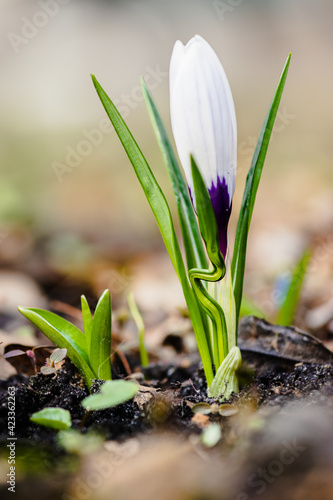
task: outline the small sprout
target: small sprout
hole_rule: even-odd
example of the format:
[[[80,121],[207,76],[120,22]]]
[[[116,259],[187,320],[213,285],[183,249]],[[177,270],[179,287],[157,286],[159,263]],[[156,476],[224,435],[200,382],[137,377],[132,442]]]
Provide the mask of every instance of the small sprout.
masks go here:
[[[144,340],[145,334],[145,328],[143,320],[136,303],[134,297],[133,293],[129,293],[127,297],[128,305],[132,316],[136,324],[138,330],[139,342],[139,346],[140,358],[142,367],[146,367],[149,363],[149,359]]]
[[[201,441],[201,443],[205,446],[210,448],[215,446],[218,443],[222,436],[222,433],[220,425],[216,423],[213,423],[204,429],[200,437]]]
[[[54,364],[56,364],[63,360],[66,357],[67,353],[67,349],[65,348],[61,349],[55,349],[51,355],[50,357],[50,361]]]
[[[67,350],[68,349],[64,348],[62,349],[55,349],[50,356],[51,357],[46,360],[46,366],[41,367],[41,372],[45,375],[55,374],[57,370],[56,364],[60,363],[66,356],[67,354]]]
[[[55,344],[61,349],[57,353],[57,357],[51,358],[45,369],[41,370],[44,374],[55,373],[55,365],[64,357],[62,353],[67,349],[67,355],[78,369],[83,377],[89,389],[95,379],[111,380],[111,363],[110,358],[111,336],[112,316],[110,290],[105,290],[101,296],[95,309],[94,316],[91,312],[87,300],[84,296],[81,297],[83,325],[84,332],[62,317],[43,309],[18,307],[19,311],[51,340]]]
[[[193,413],[199,413],[204,415],[213,414],[219,414],[220,416],[227,417],[232,416],[238,413],[238,409],[235,405],[229,404],[221,404],[219,405],[215,403],[211,404],[207,403],[196,403],[192,408]]]
[[[37,412],[33,413],[29,420],[40,425],[54,429],[59,430],[69,429],[72,425],[70,411],[60,408],[53,408],[49,407]]]
[[[116,380],[114,381],[106,381],[101,387],[100,393],[91,395],[85,398],[81,403],[84,408],[88,411],[101,410],[115,406],[125,402],[133,398],[139,389],[138,385],[133,382],[124,380]]]
[[[47,366],[43,366],[41,369],[41,373],[44,375],[49,375],[54,374],[56,373],[56,369],[55,367]]]

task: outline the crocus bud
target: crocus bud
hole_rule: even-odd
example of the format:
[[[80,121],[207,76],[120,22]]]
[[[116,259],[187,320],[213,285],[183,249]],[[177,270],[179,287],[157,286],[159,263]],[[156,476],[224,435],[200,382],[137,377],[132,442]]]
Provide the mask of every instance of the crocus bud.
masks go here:
[[[192,155],[198,167],[209,192],[213,207],[219,232],[220,249],[225,258],[227,251],[227,229],[231,211],[232,201],[235,187],[237,156],[237,131],[234,104],[229,84],[223,68],[216,54],[207,42],[201,37],[196,34],[185,46],[178,40],[174,47],[170,64],[170,105],[172,129],[180,160],[184,169],[192,200],[195,207],[190,155]]]

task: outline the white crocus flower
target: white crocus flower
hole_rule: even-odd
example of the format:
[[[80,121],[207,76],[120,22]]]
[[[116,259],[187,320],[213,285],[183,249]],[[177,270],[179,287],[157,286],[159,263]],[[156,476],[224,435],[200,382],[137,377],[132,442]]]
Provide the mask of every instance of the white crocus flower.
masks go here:
[[[191,154],[196,162],[209,192],[214,210],[219,233],[220,247],[222,253],[226,258],[227,250],[227,230],[235,187],[237,155],[237,131],[234,104],[229,84],[223,68],[216,54],[207,42],[197,34],[185,46],[178,40],[174,47],[170,64],[170,103],[172,128],[180,160],[184,169],[192,199],[195,205],[190,156]]]

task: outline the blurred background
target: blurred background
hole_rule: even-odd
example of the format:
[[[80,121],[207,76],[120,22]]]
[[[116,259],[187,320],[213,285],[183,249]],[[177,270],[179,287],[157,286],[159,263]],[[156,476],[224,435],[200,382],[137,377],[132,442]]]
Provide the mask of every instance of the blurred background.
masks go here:
[[[169,112],[168,67],[174,43],[178,39],[185,43],[197,32],[213,46],[226,71],[234,97],[238,126],[238,174],[230,228],[231,247],[246,177],[255,146],[288,52],[293,55],[255,206],[249,240],[244,293],[273,323],[290,273],[306,247],[312,247],[312,257],[294,324],[318,336],[333,351],[333,98],[333,1],[325,0],[0,0],[0,381],[17,372],[1,355],[4,349],[19,349],[50,343],[17,313],[17,305],[49,308],[80,326],[79,297],[84,293],[92,307],[105,287],[111,290],[113,306],[113,342],[118,350],[137,346],[137,332],[126,308],[126,292],[133,291],[146,325],[146,342],[152,358],[157,351],[160,358],[175,360],[177,338],[184,339],[186,352],[197,351],[189,322],[182,314],[183,296],[155,222],[128,159],[108,121],[90,79],[92,72],[115,102],[142,149],[167,196],[178,229],[176,209],[169,181],[141,96],[139,78],[144,76],[171,135]],[[119,467],[103,485],[106,499],[118,488],[130,487],[130,499],[151,487],[153,477],[161,495],[172,499],[169,488],[178,488],[180,476],[190,483],[191,498],[199,498],[200,485],[213,489],[216,483],[221,496],[221,471],[225,471],[226,485],[236,479],[237,489],[259,466],[273,465],[281,444],[306,441],[307,450],[298,463],[318,463],[317,476],[311,472],[306,483],[287,466],[286,477],[276,482],[279,499],[290,485],[301,489],[298,498],[332,498],[323,492],[329,482],[324,474],[332,460],[330,433],[332,418],[321,395],[306,408],[294,406],[275,414],[261,439],[257,431],[263,429],[262,416],[249,421],[255,437],[249,441],[245,418],[236,421],[241,430],[227,435],[227,448],[232,450],[233,441],[242,443],[221,468],[221,452],[208,456],[187,446],[183,452],[178,435],[165,443],[158,441],[154,449],[149,443],[135,459],[138,473],[131,474],[128,467]],[[82,471],[84,481],[93,469],[89,461]],[[62,485],[52,469],[51,485]],[[49,457],[44,463],[54,464],[53,446]],[[308,459],[313,448],[318,459]],[[234,465],[245,452],[245,462]],[[37,475],[39,492],[44,485]],[[67,465],[65,477],[73,471]],[[333,394],[329,385],[327,398]]]
[[[328,303],[332,313],[333,236],[332,232],[333,148],[333,102],[332,97],[333,72],[332,3],[328,0],[314,2],[310,0],[121,0],[0,0],[0,62],[1,66],[0,89],[0,261],[3,271],[14,270],[29,276],[47,292],[53,289],[53,296],[73,304],[73,295],[55,292],[57,283],[68,279],[86,283],[98,293],[108,285],[116,298],[128,287],[138,292],[138,303],[175,307],[183,300],[156,225],[137,180],[115,134],[108,124],[89,75],[93,72],[119,108],[150,163],[176,214],[168,179],[139,90],[139,76],[145,77],[170,132],[168,98],[168,67],[173,45],[177,39],[187,42],[196,32],[208,40],[223,63],[233,92],[238,122],[238,176],[230,231],[232,241],[246,175],[258,136],[287,55],[292,51],[292,61],[259,191],[250,234],[245,292],[255,299],[269,315],[275,307],[273,292],[277,277],[291,269],[307,244],[314,244],[314,256],[306,287],[306,299],[312,308]],[[9,288],[0,286],[2,308],[8,299]],[[12,302],[17,303],[18,297],[14,289]],[[83,290],[75,290],[76,301]]]

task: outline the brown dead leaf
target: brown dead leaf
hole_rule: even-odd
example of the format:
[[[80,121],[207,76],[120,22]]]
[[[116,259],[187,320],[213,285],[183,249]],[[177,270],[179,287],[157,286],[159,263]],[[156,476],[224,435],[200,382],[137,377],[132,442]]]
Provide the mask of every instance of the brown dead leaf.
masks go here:
[[[143,386],[139,385],[139,390],[137,393],[134,398],[134,401],[138,406],[140,410],[143,410],[146,404],[150,402],[154,396],[152,394],[156,393],[156,389]]]
[[[287,370],[294,367],[295,363],[299,362],[303,362],[325,364],[333,362],[333,355],[324,345],[319,339],[295,327],[288,327],[277,325],[273,325],[264,320],[251,316],[242,318],[239,324],[239,340],[238,344],[242,352],[242,356],[244,360],[258,371],[262,372],[268,369],[272,369],[276,366]]]

